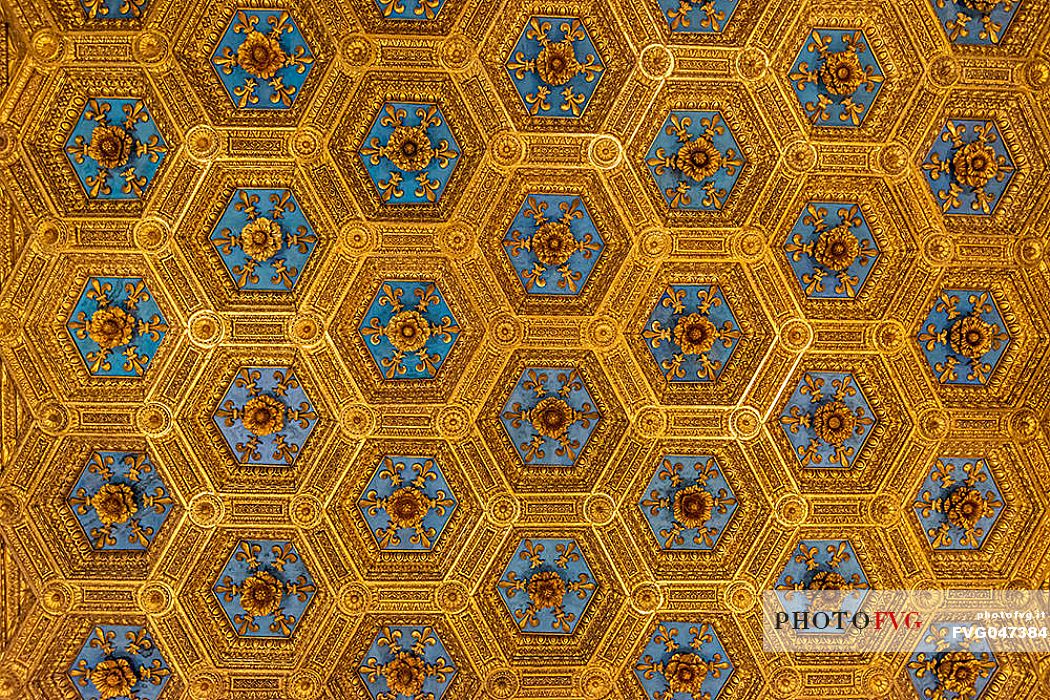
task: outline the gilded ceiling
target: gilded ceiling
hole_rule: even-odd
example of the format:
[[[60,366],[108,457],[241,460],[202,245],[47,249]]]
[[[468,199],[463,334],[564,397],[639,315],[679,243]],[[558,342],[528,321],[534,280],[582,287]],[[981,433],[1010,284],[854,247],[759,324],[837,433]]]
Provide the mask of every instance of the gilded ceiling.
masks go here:
[[[1050,111],[1050,5],[1044,0],[761,1],[746,0],[1,0],[4,55],[0,70],[0,455],[0,698],[108,700],[315,700],[869,698],[936,700],[1049,697],[1050,655],[953,652],[818,655],[762,651],[760,597],[770,589],[1050,588],[1046,483],[1050,482]]]

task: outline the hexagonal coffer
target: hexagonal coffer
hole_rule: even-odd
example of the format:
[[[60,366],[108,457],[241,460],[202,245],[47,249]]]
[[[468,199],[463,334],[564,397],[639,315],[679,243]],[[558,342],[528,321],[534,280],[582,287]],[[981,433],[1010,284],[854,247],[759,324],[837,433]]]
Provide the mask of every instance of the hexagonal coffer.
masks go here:
[[[719,378],[744,334],[722,290],[716,285],[682,285],[672,284],[666,289],[649,315],[642,335],[651,356],[668,382],[714,382]]]
[[[255,9],[246,7],[238,9],[229,22],[211,57],[211,64],[225,91],[236,108],[251,110],[285,110],[293,106],[313,67],[314,57],[295,20],[288,11],[280,9]]]
[[[816,126],[847,127],[859,127],[871,109],[882,87],[884,75],[863,30],[842,30],[827,28],[814,28],[798,54],[790,72],[793,91],[808,120]]]
[[[528,538],[522,540],[507,564],[498,583],[498,593],[520,631],[529,634],[550,634],[567,635],[573,633],[598,587],[592,571],[575,539],[543,538]]]
[[[710,550],[714,548],[737,508],[736,498],[715,457],[708,455],[666,455],[660,461],[647,485],[643,496],[638,503],[653,535],[663,550]]]
[[[429,456],[413,456],[391,455],[383,457],[357,502],[357,508],[367,523],[378,547],[385,551],[431,551],[437,543],[458,504],[452,491],[436,458]]]
[[[669,208],[681,210],[717,211],[723,208],[735,185],[746,162],[739,145],[720,111],[697,111],[673,110],[667,116],[648,151],[645,161],[649,173]]]
[[[601,416],[586,384],[579,372],[574,367],[529,367],[524,370],[507,399],[500,415],[500,422],[523,463],[527,465],[573,466],[599,423]]]
[[[143,100],[139,98],[105,97],[93,97],[88,100],[67,139],[64,150],[77,178],[89,199],[110,200],[142,200],[168,154],[168,145]]]
[[[1003,139],[998,125],[993,121],[961,118],[948,120],[939,132],[922,163],[922,170],[928,187],[944,214],[961,214],[988,216],[992,214],[1007,188],[1015,171],[1013,159]]]
[[[124,698],[135,698],[139,700],[158,700],[173,672],[148,631],[143,627],[127,625],[100,625],[93,628],[70,667],[68,675],[81,700],[118,700]]]
[[[459,161],[461,150],[440,107],[435,104],[388,102],[382,106],[366,136],[358,154],[383,204],[405,204],[410,205],[438,203]]]
[[[871,586],[850,540],[802,540],[783,568],[774,585],[778,601],[786,613],[792,616],[818,611],[839,610],[847,611],[846,620],[851,619],[861,607]],[[799,634],[846,634],[847,628],[836,623],[822,627],[817,625],[800,627],[796,630]]]
[[[576,296],[581,293],[605,247],[604,240],[596,228],[585,201],[576,195],[549,194],[528,194],[502,241],[503,248],[526,293],[530,295]]]
[[[212,587],[212,592],[237,635],[243,637],[287,638],[292,635],[315,595],[317,588],[311,575],[294,544],[289,541],[265,540],[240,540]]]
[[[582,117],[602,77],[605,66],[582,19],[574,17],[535,16],[529,19],[505,64],[512,83],[527,112],[534,116],[568,118]]]
[[[161,530],[175,503],[158,472],[147,455],[139,452],[95,451],[91,456],[67,497],[67,502],[93,549],[111,551],[142,551],[147,549]]]
[[[245,291],[270,291],[289,292],[293,290],[316,245],[318,238],[293,193],[289,189],[238,188],[232,195],[222,215],[213,228],[210,240],[236,288]]]
[[[451,351],[460,333],[460,328],[437,283],[390,279],[382,282],[357,330],[365,341],[366,348],[384,378],[388,380],[435,378]]]
[[[948,39],[956,45],[981,46],[995,46],[999,44],[1023,2],[1012,0],[929,0]]]
[[[985,459],[980,457],[943,457],[938,459],[924,480],[912,506],[931,548],[945,550],[974,550],[982,546],[1004,510],[1003,495]]]
[[[141,377],[146,373],[169,328],[165,317],[143,278],[90,277],[65,325],[91,376],[114,377]]]
[[[646,696],[652,700],[667,700],[673,698],[705,698],[716,700],[734,672],[735,668],[714,626],[707,622],[678,620],[666,620],[657,622],[634,666],[634,674]]]
[[[936,380],[941,384],[979,386],[989,382],[1011,342],[1011,338],[994,296],[990,290],[974,289],[942,289],[923,322],[917,337],[920,348]]]
[[[956,640],[951,637],[953,628],[973,626],[973,618],[966,620],[938,620],[923,631],[921,640],[906,665],[906,674],[919,698],[943,698],[947,700],[976,700],[982,697],[999,669],[999,664],[986,638]]]
[[[312,402],[290,367],[244,367],[238,371],[216,409],[212,417],[235,461],[240,465],[293,466],[319,419]]]
[[[803,293],[810,299],[850,299],[856,297],[863,288],[881,254],[875,238],[859,203],[822,201],[808,203],[783,243],[784,253]]]
[[[856,463],[877,421],[866,397],[852,374],[848,372],[813,371],[805,373],[782,412],[779,421],[800,465],[806,468],[848,468]]]
[[[359,675],[372,700],[393,700],[403,698],[425,698],[441,700],[458,672],[438,633],[431,627],[418,625],[391,625],[384,627],[377,633],[367,651],[359,669]]]

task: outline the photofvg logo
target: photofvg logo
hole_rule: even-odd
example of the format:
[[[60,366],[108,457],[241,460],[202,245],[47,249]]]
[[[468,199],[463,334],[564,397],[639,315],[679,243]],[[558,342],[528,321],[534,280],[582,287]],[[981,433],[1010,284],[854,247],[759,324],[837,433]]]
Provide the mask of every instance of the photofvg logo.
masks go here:
[[[861,653],[866,652],[908,652],[922,657],[917,663],[930,665],[929,674],[934,674],[939,659],[955,659],[954,663],[961,663],[972,656],[975,673],[983,652],[1050,653],[1050,592],[1013,590],[897,590],[881,591],[855,587],[807,587],[808,579],[796,579],[793,586],[764,591],[762,598],[764,650],[774,652]]]
[[[858,630],[865,630],[872,626],[875,631],[891,630],[895,631],[903,628],[917,630],[922,627],[922,617],[920,612],[916,610],[905,611],[883,610],[872,611],[862,610],[853,611],[838,609],[840,610],[795,611],[791,613],[781,611],[776,614],[776,628],[782,630],[789,626],[794,632],[821,632],[825,633],[844,632],[851,628]]]

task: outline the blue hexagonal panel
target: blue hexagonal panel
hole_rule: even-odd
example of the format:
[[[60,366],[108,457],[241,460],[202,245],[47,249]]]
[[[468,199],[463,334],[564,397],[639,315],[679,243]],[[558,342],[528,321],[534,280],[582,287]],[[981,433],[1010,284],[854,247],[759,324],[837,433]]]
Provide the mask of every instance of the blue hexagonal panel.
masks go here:
[[[388,380],[417,379],[434,379],[460,334],[458,323],[436,283],[404,280],[387,280],[382,283],[358,328],[369,352],[383,377]]]
[[[286,10],[239,8],[231,19],[211,57],[212,66],[235,107],[239,109],[266,110],[283,110],[292,107],[313,67],[314,57],[294,19]]]
[[[635,676],[641,685],[646,696],[652,700],[687,700],[691,698],[716,700],[734,672],[734,667],[713,625],[703,622],[677,621],[660,621],[656,625],[634,667]]]
[[[676,550],[710,550],[714,548],[737,508],[735,496],[714,456],[706,455],[665,455],[655,470],[638,505],[661,549]]]
[[[659,0],[659,6],[672,32],[691,33],[717,33],[723,31],[730,20],[737,6],[737,0]]]
[[[92,454],[67,497],[67,502],[93,548],[97,550],[124,551],[142,551],[147,549],[170,514],[174,501],[147,455],[137,452],[98,451]]]
[[[383,456],[379,465],[358,501],[357,505],[380,549],[387,551],[430,551],[435,546],[457,505],[457,501],[436,459],[431,456],[394,456]]]
[[[825,627],[799,627],[794,630],[800,634],[844,634],[848,626],[848,621],[861,607],[870,587],[869,581],[858,559],[852,544],[847,540],[805,540],[800,542],[796,550],[783,569],[774,586],[778,600],[786,613],[793,616],[797,613],[842,610],[848,613],[842,626],[833,621]]]
[[[359,155],[383,204],[433,204],[439,202],[455,168],[458,164],[461,150],[439,106],[428,103],[386,102],[376,116],[359,151]]]
[[[670,285],[661,296],[648,318],[642,334],[651,355],[667,381],[675,383],[694,382],[714,382],[720,377],[744,333],[740,327],[721,289],[716,285]]]
[[[457,672],[457,668],[444,646],[438,634],[432,627],[419,625],[385,626],[378,632],[361,663],[359,674],[372,700],[415,700],[422,698],[441,700]]]
[[[604,248],[604,241],[597,229],[584,201],[576,195],[540,194],[528,194],[503,239],[503,247],[527,294],[576,296],[582,291]]]
[[[1010,343],[1010,338],[1006,325],[990,290],[970,289],[942,289],[921,327],[917,339],[927,363],[940,383],[950,385],[984,385],[989,381]]]
[[[816,126],[859,127],[869,112],[882,86],[884,75],[863,31],[825,28],[814,28],[797,56],[789,74],[794,92],[808,120]]]
[[[528,367],[522,373],[505,403],[500,415],[501,424],[508,435],[524,465],[573,466],[600,421],[601,416],[579,371],[572,367]]]
[[[167,143],[142,99],[135,98],[100,97],[88,99],[65,144],[64,150],[86,195],[91,199],[104,200],[142,200],[167,155]]]
[[[925,157],[921,167],[927,184],[943,213],[983,216],[991,216],[1013,176],[1014,164],[995,122],[972,119],[953,119],[946,122]]]
[[[906,666],[907,675],[919,697],[943,700],[978,700],[983,696],[999,667],[997,660],[986,639],[979,638],[956,640],[952,638],[952,627],[969,627],[973,625],[973,620],[939,621],[930,625]]]
[[[141,17],[145,10],[149,0],[80,0],[80,5],[89,19],[133,19]]]
[[[164,338],[168,330],[165,316],[142,278],[91,277],[87,282],[66,325],[76,347],[92,376],[111,377],[140,377],[144,375]]]
[[[880,255],[880,251],[859,204],[847,202],[809,202],[785,240],[783,248],[794,275],[806,296],[812,299],[847,299],[855,297],[863,287]]]
[[[293,466],[320,417],[291,367],[244,367],[238,371],[215,411],[212,418],[235,460],[242,466],[264,465],[273,466]]]
[[[294,545],[288,541],[266,540],[240,540],[212,588],[214,594],[237,635],[244,637],[267,638],[290,638],[317,591],[315,582]]]
[[[252,189],[238,188],[231,197],[223,214],[212,230],[210,239],[238,290],[259,291],[289,291],[293,290],[317,242],[317,236],[291,191],[286,189]]]
[[[433,20],[437,18],[446,0],[374,0],[385,18],[399,20]]]
[[[998,44],[1009,27],[1021,3],[1020,0],[929,0],[949,40],[958,45],[994,46]]]
[[[527,634],[569,635],[574,632],[587,606],[598,588],[598,584],[581,550],[574,539],[543,538],[539,539],[523,539],[505,568],[498,583],[498,592],[520,631]]]
[[[101,625],[95,627],[77,655],[68,673],[81,700],[158,700],[170,678],[172,671],[148,631],[144,627],[119,625]]]
[[[1003,496],[984,458],[978,457],[941,457],[930,471],[919,490],[913,508],[932,549],[958,550],[980,549],[1004,509]]]
[[[863,392],[850,372],[815,371],[805,373],[782,412],[780,418],[781,427],[792,446],[801,466],[809,468],[847,468],[855,464],[877,420]]]
[[[734,187],[746,162],[739,146],[728,125],[719,111],[692,111],[674,110],[669,113],[650,147],[645,161],[651,176],[669,208],[680,210],[713,211],[721,210]]]
[[[605,66],[582,20],[575,17],[534,16],[530,18],[505,63],[509,76],[528,114],[535,116],[563,118],[578,118],[583,115],[602,77]]]

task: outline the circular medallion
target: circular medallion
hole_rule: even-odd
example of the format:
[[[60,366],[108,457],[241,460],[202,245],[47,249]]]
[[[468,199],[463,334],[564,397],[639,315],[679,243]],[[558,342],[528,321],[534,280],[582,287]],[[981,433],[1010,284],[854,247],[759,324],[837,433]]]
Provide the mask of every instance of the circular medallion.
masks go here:
[[[660,437],[664,434],[666,425],[666,420],[664,412],[662,408],[654,406],[649,406],[641,409],[636,416],[633,425],[636,432],[640,437],[648,439]]]
[[[220,495],[210,492],[202,492],[192,497],[189,504],[188,515],[190,521],[195,525],[202,528],[212,528],[222,521],[224,514],[224,505]]]
[[[629,602],[632,608],[639,613],[646,615],[653,613],[660,607],[662,600],[661,592],[656,584],[649,582],[637,584],[631,591]]]
[[[134,235],[136,245],[143,250],[149,252],[155,252],[163,248],[169,239],[169,227],[163,220],[155,219],[141,219],[135,224]]]
[[[288,329],[288,336],[291,341],[303,347],[311,347],[316,345],[324,338],[324,334],[321,322],[314,314],[306,313],[301,313],[290,322]]]
[[[755,438],[761,433],[761,416],[756,408],[749,406],[740,406],[734,408],[730,416],[730,428],[734,436],[739,439],[748,440]]]
[[[474,43],[461,34],[453,34],[446,38],[441,47],[440,59],[443,66],[452,71],[458,71],[467,68],[476,58]]]
[[[616,506],[612,497],[603,493],[595,493],[588,495],[584,503],[584,514],[587,520],[592,524],[598,526],[604,526],[611,522],[615,514]]]
[[[949,87],[958,82],[961,76],[961,67],[958,61],[954,57],[947,55],[942,55],[933,59],[929,65],[929,75],[931,82],[940,87]]]
[[[140,609],[147,614],[157,616],[164,615],[172,610],[174,601],[174,593],[168,584],[154,581],[143,584],[137,592],[137,601]]]
[[[756,607],[758,595],[753,584],[747,581],[734,581],[727,586],[724,594],[725,604],[730,610],[736,614],[744,614]]]
[[[221,145],[221,140],[217,131],[209,125],[202,124],[192,127],[186,134],[186,145],[190,157],[198,161],[207,162],[218,153]]]
[[[666,46],[659,44],[651,44],[644,47],[639,54],[639,66],[642,74],[651,80],[657,81],[665,79],[673,72],[674,64],[673,56]]]
[[[756,81],[764,76],[768,68],[768,58],[763,50],[754,46],[746,46],[743,50],[738,53],[736,65],[738,75],[745,80],[752,81]]]
[[[437,417],[437,427],[440,434],[448,440],[460,440],[469,434],[471,427],[471,417],[469,411],[460,405],[451,404],[442,407]]]
[[[517,499],[510,495],[506,494],[498,494],[490,499],[486,504],[485,511],[490,521],[497,526],[504,527],[508,526],[516,522],[519,516],[519,505]]]
[[[361,583],[357,582],[350,582],[339,588],[336,600],[336,604],[339,610],[345,614],[353,616],[366,613],[372,609],[374,602],[370,590]]]
[[[133,55],[136,61],[148,66],[162,63],[168,56],[168,43],[165,35],[154,30],[147,29],[137,34],[133,42]]]
[[[615,342],[619,333],[618,325],[613,318],[606,316],[600,316],[589,321],[585,327],[586,336],[590,344],[599,348],[606,348],[612,346]]]
[[[366,405],[360,404],[356,404],[346,407],[342,413],[340,422],[343,430],[353,437],[364,437],[371,434],[375,430],[376,418],[374,411]]]
[[[808,506],[805,500],[799,494],[785,494],[776,502],[774,514],[776,519],[782,524],[788,527],[795,527],[801,524],[806,520],[808,513]]]
[[[518,678],[512,669],[508,668],[498,668],[491,670],[485,680],[485,690],[491,697],[503,700],[514,697],[518,693],[519,683]]]
[[[316,130],[309,127],[301,127],[291,134],[289,145],[290,149],[293,156],[301,162],[311,162],[323,153],[323,136]]]
[[[612,690],[612,680],[608,671],[604,668],[594,665],[590,665],[582,671],[580,679],[581,690],[584,697],[596,700],[607,697]]]
[[[475,247],[475,231],[473,227],[463,222],[451,222],[438,231],[439,241],[442,250],[452,256],[461,258],[468,257],[468,253]]]
[[[801,319],[793,319],[785,323],[782,327],[780,333],[780,338],[783,345],[788,351],[796,353],[804,352],[810,345],[813,339],[813,330],[809,323]]]
[[[339,241],[342,248],[347,252],[353,255],[364,255],[371,251],[375,245],[375,238],[371,231],[364,223],[354,222],[345,226],[340,230]]]
[[[466,585],[458,581],[448,581],[441,584],[435,594],[435,601],[439,609],[448,614],[456,614],[461,612],[467,608],[469,602],[470,592]]]
[[[517,165],[524,156],[525,145],[521,137],[516,133],[504,130],[494,134],[490,142],[490,154],[494,163],[500,166],[508,168]]]
[[[301,493],[295,495],[292,499],[289,512],[291,523],[303,529],[310,529],[319,525],[324,515],[324,506],[317,496],[307,493]]]
[[[360,67],[368,65],[372,63],[375,57],[375,51],[372,42],[366,37],[362,35],[349,35],[339,47],[339,56],[349,67]]]
[[[57,402],[49,400],[42,403],[36,412],[39,426],[48,435],[56,436],[61,434],[71,428],[72,417],[67,409]]]
[[[44,586],[39,600],[45,611],[53,615],[66,616],[70,614],[71,610],[77,603],[77,592],[72,586],[60,581],[51,581]]]
[[[611,135],[603,134],[597,136],[592,140],[588,149],[588,157],[592,165],[598,168],[607,170],[616,167],[622,161],[622,147],[619,140]]]
[[[508,315],[500,315],[494,321],[492,325],[492,335],[496,341],[502,345],[509,346],[513,346],[519,344],[523,337],[523,327],[520,321],[515,317]]]

